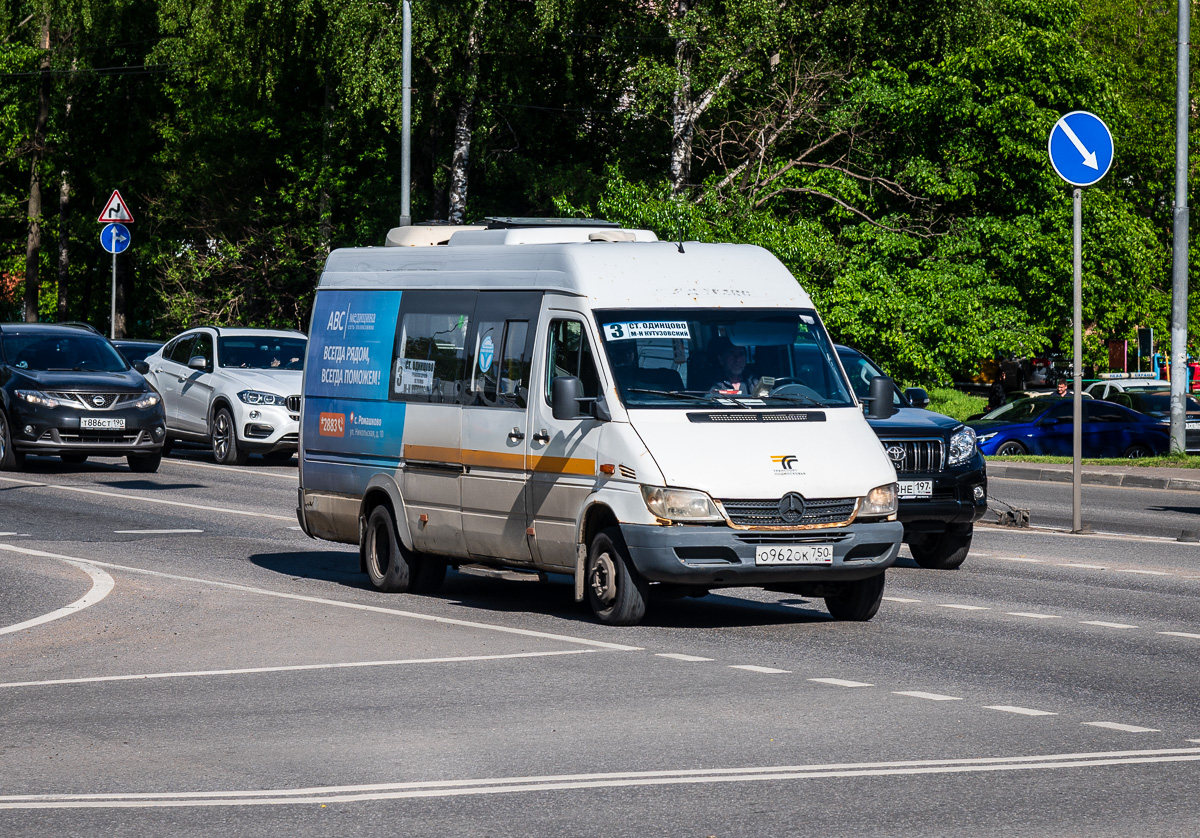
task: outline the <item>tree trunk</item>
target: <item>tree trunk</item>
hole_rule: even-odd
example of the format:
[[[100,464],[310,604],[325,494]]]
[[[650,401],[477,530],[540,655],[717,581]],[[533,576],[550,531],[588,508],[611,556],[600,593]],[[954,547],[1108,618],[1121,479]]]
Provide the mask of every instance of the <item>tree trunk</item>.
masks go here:
[[[68,312],[69,268],[69,217],[70,187],[67,170],[63,170],[59,198],[59,232],[58,255],[58,295],[57,316],[58,320],[63,321],[70,319]]]
[[[38,107],[32,139],[31,160],[31,176],[28,209],[29,223],[27,241],[24,314],[26,322],[37,322],[40,291],[39,264],[41,245],[41,225],[42,205],[41,182],[41,165],[45,150],[45,138],[49,115],[50,87],[49,12],[43,16],[40,43],[42,51],[38,89]]]
[[[480,2],[468,32],[466,62],[464,68],[465,88],[456,116],[450,177],[448,220],[454,224],[462,224],[465,216],[465,205],[467,197],[472,128],[477,89],[478,59],[480,48],[480,22],[485,4]]]
[[[332,154],[330,150],[334,107],[334,88],[327,82],[324,86],[324,99],[322,125],[322,157],[318,203],[318,233],[320,244],[327,255],[331,249],[332,228],[331,211],[331,199],[329,184],[333,176],[331,169]]]
[[[669,178],[672,195],[677,196],[685,191],[689,178],[695,122],[692,112],[691,91],[691,69],[688,40],[679,37],[676,41],[676,87],[671,100],[672,135],[669,166]],[[675,15],[677,20],[682,20],[689,8],[688,0],[681,0],[676,4]]]

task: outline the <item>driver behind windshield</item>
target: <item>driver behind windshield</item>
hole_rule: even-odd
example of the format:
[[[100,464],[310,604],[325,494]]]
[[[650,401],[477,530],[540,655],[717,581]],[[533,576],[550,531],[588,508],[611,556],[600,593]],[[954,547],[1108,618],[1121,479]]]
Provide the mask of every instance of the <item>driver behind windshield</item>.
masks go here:
[[[715,356],[718,362],[720,378],[710,387],[710,392],[723,395],[750,395],[758,379],[749,377],[745,373],[747,362],[747,351],[745,347],[733,345],[727,338],[718,338],[715,344]]]

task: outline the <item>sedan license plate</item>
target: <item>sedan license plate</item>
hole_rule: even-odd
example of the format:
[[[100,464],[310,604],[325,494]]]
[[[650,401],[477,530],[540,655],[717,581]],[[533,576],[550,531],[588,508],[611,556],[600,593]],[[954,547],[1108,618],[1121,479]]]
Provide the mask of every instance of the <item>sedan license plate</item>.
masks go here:
[[[805,544],[762,546],[756,547],[755,559],[756,565],[831,565],[833,561],[833,544],[826,544]]]
[[[932,494],[932,480],[916,480],[914,481],[900,481],[898,485],[898,494],[899,498],[929,498]]]
[[[82,417],[80,420],[80,427],[86,429],[124,430],[125,426],[125,422],[124,418],[108,418]]]

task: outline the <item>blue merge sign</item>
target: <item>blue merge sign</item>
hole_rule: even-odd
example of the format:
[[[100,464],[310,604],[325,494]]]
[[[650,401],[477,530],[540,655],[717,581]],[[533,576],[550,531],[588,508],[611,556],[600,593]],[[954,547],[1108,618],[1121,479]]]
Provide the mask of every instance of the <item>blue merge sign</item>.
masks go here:
[[[100,236],[102,246],[106,251],[114,254],[122,252],[129,247],[131,238],[128,228],[120,223],[110,223],[102,229]]]
[[[1077,186],[1090,186],[1104,177],[1110,169],[1114,154],[1114,143],[1111,133],[1105,123],[1091,112],[1075,111],[1060,117],[1052,129],[1048,141],[1049,158],[1055,171],[1067,183]]]

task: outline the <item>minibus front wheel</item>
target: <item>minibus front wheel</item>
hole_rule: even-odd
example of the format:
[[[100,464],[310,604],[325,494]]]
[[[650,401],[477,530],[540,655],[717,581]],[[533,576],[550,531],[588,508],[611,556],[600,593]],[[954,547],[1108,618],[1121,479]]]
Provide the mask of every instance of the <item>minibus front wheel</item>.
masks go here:
[[[596,534],[590,545],[585,573],[585,587],[589,603],[595,615],[601,622],[612,625],[636,625],[645,614],[648,586],[633,567],[619,529],[607,528]]]
[[[839,595],[824,597],[827,608],[834,619],[842,621],[867,621],[874,617],[880,606],[883,594],[885,577],[883,571],[876,575],[865,579],[845,583]]]

